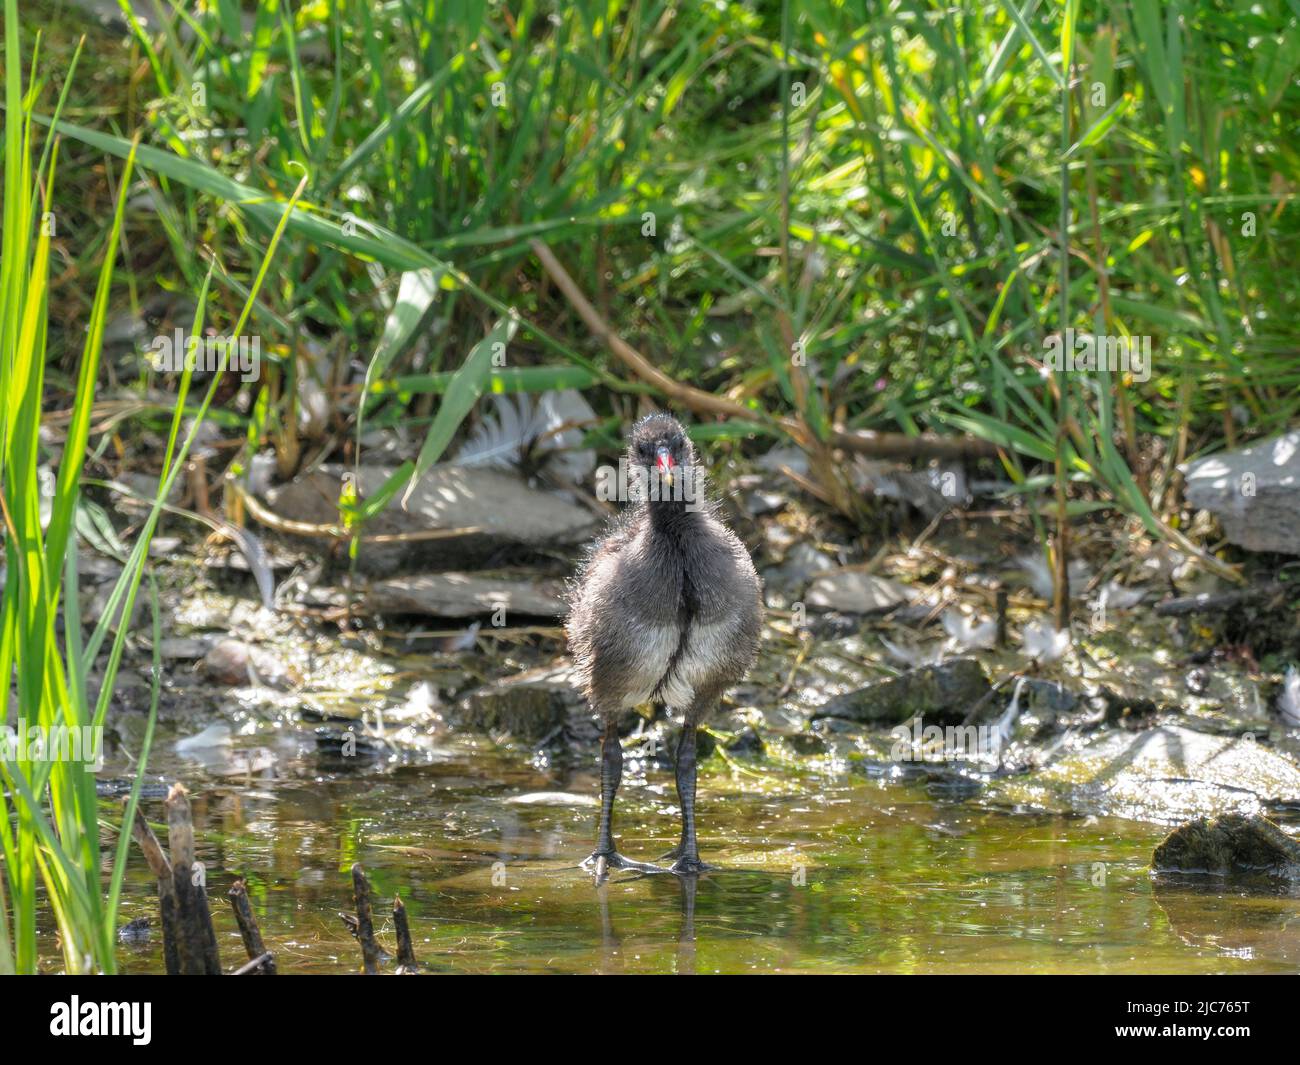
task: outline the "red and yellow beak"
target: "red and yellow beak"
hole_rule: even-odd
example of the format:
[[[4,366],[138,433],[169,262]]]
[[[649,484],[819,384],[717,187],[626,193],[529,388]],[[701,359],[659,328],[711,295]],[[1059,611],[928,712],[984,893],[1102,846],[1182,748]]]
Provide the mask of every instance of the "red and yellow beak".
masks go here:
[[[667,447],[662,446],[657,449],[656,456],[656,465],[662,482],[671,487],[673,483],[673,472],[674,463],[671,453]]]

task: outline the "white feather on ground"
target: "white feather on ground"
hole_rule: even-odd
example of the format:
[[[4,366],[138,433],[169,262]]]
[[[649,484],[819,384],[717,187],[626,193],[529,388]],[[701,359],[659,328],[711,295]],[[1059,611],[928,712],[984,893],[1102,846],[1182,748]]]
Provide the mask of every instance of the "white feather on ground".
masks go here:
[[[944,611],[941,620],[948,637],[943,643],[924,645],[905,643],[895,643],[882,636],[881,643],[892,658],[911,667],[939,664],[950,655],[976,649],[992,649],[996,641],[996,622],[992,620],[978,622],[974,616],[966,614],[954,607]]]
[[[992,649],[996,643],[997,623],[992,619],[979,623],[973,615],[966,614],[956,609],[950,609],[945,611],[941,618],[943,626],[949,637],[948,646],[951,650],[959,651],[975,649]]]
[[[1041,555],[1022,555],[1017,560],[1028,581],[1031,588],[1040,599],[1052,600],[1054,584],[1052,572],[1045,558]],[[1075,559],[1071,561],[1066,568],[1072,594],[1076,594],[1090,578],[1090,572],[1084,561]]]
[[[1047,620],[1041,620],[1028,623],[1021,632],[1025,653],[1031,658],[1044,663],[1055,661],[1063,656],[1070,645],[1070,634],[1068,630],[1058,630]]]
[[[494,396],[494,411],[483,416],[451,462],[460,466],[488,466],[509,468],[519,465],[525,453],[532,450],[547,473],[565,483],[579,483],[593,471],[596,460],[594,450],[581,448],[584,426],[597,420],[594,411],[580,394],[572,389],[544,393],[535,399],[528,394]]]
[[[1137,605],[1145,598],[1146,590],[1142,588],[1124,586],[1113,580],[1103,586],[1098,596],[1097,600],[1104,609],[1111,610],[1127,610]]]
[[[912,644],[896,644],[882,636],[880,639],[887,652],[897,661],[911,667],[938,664],[944,657],[944,645],[937,644],[926,647]]]
[[[1278,706],[1283,718],[1289,725],[1300,727],[1300,669],[1293,665],[1286,672],[1281,692],[1278,699]]]

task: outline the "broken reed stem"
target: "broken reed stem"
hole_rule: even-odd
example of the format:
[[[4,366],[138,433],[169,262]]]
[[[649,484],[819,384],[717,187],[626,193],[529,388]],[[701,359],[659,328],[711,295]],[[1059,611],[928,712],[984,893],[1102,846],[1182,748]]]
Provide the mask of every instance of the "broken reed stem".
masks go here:
[[[267,952],[252,959],[243,966],[236,970],[231,975],[237,976],[255,974],[266,974],[271,975],[276,973],[272,952]]]
[[[418,965],[414,952],[406,909],[400,897],[395,896],[393,906],[393,913],[394,925],[397,942],[397,961],[400,972],[414,972],[418,970]]]
[[[1271,583],[1222,593],[1201,593],[1163,600],[1155,605],[1155,613],[1162,617],[1180,617],[1201,614],[1220,614],[1241,607],[1263,603],[1281,608],[1287,589],[1283,583]],[[1269,602],[1276,597],[1277,603]]]
[[[591,303],[548,246],[540,240],[532,239],[529,244],[546,272],[593,335],[599,340],[638,377],[650,384],[667,397],[699,413],[751,420],[762,413],[735,401],[680,383],[663,372],[617,334]],[[986,441],[968,436],[939,437],[933,434],[910,435],[859,430],[852,431],[832,430],[829,443],[846,450],[878,457],[901,458],[929,457],[953,459],[997,457],[998,449]],[[802,447],[809,443],[808,430],[795,419],[779,418],[776,423]]]
[[[311,523],[284,518],[272,510],[253,495],[236,479],[232,477],[225,482],[234,497],[241,502],[251,516],[260,524],[274,531],[290,535],[328,539],[344,542],[356,538],[362,542],[383,544],[431,541],[467,537],[484,532],[484,528],[479,526],[416,530],[398,533],[355,534],[338,525]]]
[[[202,864],[196,861],[191,807],[185,787],[178,783],[172,786],[164,803],[167,814],[173,885],[176,899],[179,970],[182,975],[221,975],[221,964],[206,889],[206,873]]]
[[[1056,530],[1053,554],[1054,570],[1053,593],[1053,609],[1055,628],[1061,632],[1068,632],[1070,625],[1071,598],[1068,565],[1070,542],[1070,529],[1067,494],[1067,441],[1073,421],[1072,406],[1072,384],[1070,376],[1061,375],[1059,379],[1055,467]],[[1069,222],[1070,163],[1062,156],[1060,168],[1060,329],[1063,335],[1070,325],[1070,291]],[[1071,101],[1070,87],[1074,65],[1070,61],[1061,94],[1061,139],[1063,155],[1067,154],[1071,139]]]
[[[137,808],[131,831],[157,881],[165,973],[169,975],[179,975],[181,971],[178,943],[180,937],[177,904],[172,866],[141,809]]]
[[[355,863],[352,868],[356,914],[356,923],[355,934],[362,948],[364,972],[368,975],[378,974],[379,970],[380,949],[374,935],[371,900],[371,888],[360,863]]]
[[[273,954],[266,949],[248,897],[246,881],[241,877],[236,879],[230,888],[227,895],[232,907],[238,925],[249,963],[236,972],[236,976],[248,972],[256,972],[266,975],[277,975],[277,970]],[[259,963],[253,968],[252,962]]]
[[[1006,588],[999,583],[995,590],[996,632],[995,646],[1002,650],[1008,646],[1007,620],[1008,600],[1008,593]]]

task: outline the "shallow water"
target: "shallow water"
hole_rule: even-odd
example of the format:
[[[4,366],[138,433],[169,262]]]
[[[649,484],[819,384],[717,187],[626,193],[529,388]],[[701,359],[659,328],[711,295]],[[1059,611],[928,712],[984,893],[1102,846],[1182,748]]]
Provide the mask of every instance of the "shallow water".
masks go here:
[[[869,779],[850,771],[794,776],[760,762],[730,770],[714,757],[701,776],[701,850],[724,870],[695,880],[617,873],[599,890],[577,866],[590,849],[595,829],[595,772],[539,767],[487,743],[460,740],[420,766],[331,774],[307,750],[275,780],[220,781],[188,765],[183,774],[193,793],[200,857],[207,866],[223,963],[230,969],[244,956],[224,894],[234,875],[246,875],[255,912],[283,973],[357,972],[361,954],[337,914],[353,910],[349,867],[364,862],[380,900],[400,893],[408,908],[419,961],[434,972],[1180,972],[1283,972],[1300,967],[1299,890],[1275,884],[1230,885],[1210,877],[1154,880],[1147,867],[1151,849],[1167,829],[1130,820],[1003,813],[930,792],[923,783]],[[634,762],[615,813],[620,847],[630,857],[651,859],[674,844],[678,825],[671,774],[660,769],[637,777]],[[134,848],[121,920],[157,915],[153,885]],[[119,948],[125,972],[160,972],[161,946],[156,931],[147,944]],[[386,901],[376,907],[381,943],[393,946]],[[155,768],[177,772],[176,756],[163,746]],[[156,799],[145,810],[152,821],[161,817]]]

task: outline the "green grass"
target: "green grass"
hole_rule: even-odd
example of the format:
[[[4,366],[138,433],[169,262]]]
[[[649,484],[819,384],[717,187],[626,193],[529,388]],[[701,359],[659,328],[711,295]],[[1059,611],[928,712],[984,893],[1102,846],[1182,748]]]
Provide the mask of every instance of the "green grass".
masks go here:
[[[78,594],[76,537],[82,468],[89,441],[107,315],[135,159],[134,143],[127,152],[79,360],[72,409],[52,499],[44,500],[38,469],[42,461],[41,416],[46,399],[47,325],[51,247],[59,226],[50,196],[58,183],[59,142],[46,136],[36,157],[40,127],[30,120],[42,90],[34,60],[29,86],[23,87],[16,0],[6,0],[3,262],[0,272],[0,409],[0,513],[4,524],[5,578],[0,626],[0,676],[16,679],[18,737],[53,736],[67,728],[80,737],[102,734],[129,626],[113,621],[131,617],[162,506],[183,466],[221,378],[216,373],[182,440],[181,431],[194,365],[192,357],[179,377],[158,493],[100,618],[84,644]],[[35,972],[38,962],[36,931],[40,884],[57,927],[67,972],[112,972],[115,968],[116,916],[130,834],[119,833],[105,885],[101,869],[100,818],[93,761],[84,746],[57,755],[22,741],[0,759],[0,849],[0,972]],[[159,694],[159,626],[155,593],[153,686],[150,714],[131,795],[116,824],[131,824],[147,760]],[[293,204],[292,197],[273,236],[233,335],[242,333]],[[202,334],[211,273],[201,283],[191,334]],[[54,112],[56,122],[77,67],[75,53]],[[88,681],[112,632],[95,692]]]

